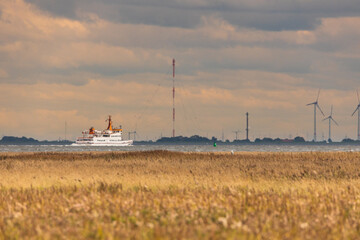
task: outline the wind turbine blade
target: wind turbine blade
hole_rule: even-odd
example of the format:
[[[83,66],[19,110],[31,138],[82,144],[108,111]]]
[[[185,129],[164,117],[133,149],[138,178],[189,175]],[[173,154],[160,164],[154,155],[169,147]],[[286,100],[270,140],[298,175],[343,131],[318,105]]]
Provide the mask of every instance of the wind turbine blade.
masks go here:
[[[338,126],[339,126],[337,122],[332,118],[330,119]]]
[[[323,112],[318,104],[316,104],[316,105],[322,114],[324,116],[325,116]]]
[[[360,102],[359,93],[357,89],[357,98],[360,105]]]
[[[307,106],[316,104],[316,102],[312,102],[314,103],[310,103],[305,106]]]
[[[317,97],[316,101],[317,103],[319,98],[320,92],[321,88],[320,90],[319,88]]]
[[[329,117],[325,118],[321,121],[325,121],[331,118]]]
[[[357,107],[354,112],[353,112],[351,116],[352,116],[359,110],[359,106],[357,106]]]

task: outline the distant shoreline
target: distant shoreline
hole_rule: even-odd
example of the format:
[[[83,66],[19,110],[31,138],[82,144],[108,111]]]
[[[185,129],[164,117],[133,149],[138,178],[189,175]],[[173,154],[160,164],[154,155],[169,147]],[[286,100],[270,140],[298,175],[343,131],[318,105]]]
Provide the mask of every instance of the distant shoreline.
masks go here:
[[[198,136],[186,137],[179,136],[174,138],[162,138],[156,141],[134,141],[134,145],[139,146],[143,145],[162,146],[177,146],[181,145],[190,146],[190,145],[197,146],[209,146],[214,145],[215,142],[217,146],[286,146],[318,146],[341,145],[360,145],[360,141],[356,141],[351,139],[345,139],[340,142],[331,142],[321,141],[317,142],[307,141],[300,137],[296,137],[295,139],[282,139],[278,138],[274,139],[268,138],[259,139],[259,138],[254,141],[242,140],[235,140],[231,142],[229,140],[223,141],[219,140],[215,138],[210,139]],[[8,136],[4,136],[0,141],[0,145],[15,146],[38,146],[61,145],[65,146],[70,145],[75,141],[66,140],[52,141],[46,140],[40,141],[33,138],[21,137]]]
[[[54,141],[47,141],[49,140],[40,141],[33,138],[21,137],[8,136],[4,136],[0,141],[0,145],[44,145],[69,145],[73,143],[74,142],[66,140]]]

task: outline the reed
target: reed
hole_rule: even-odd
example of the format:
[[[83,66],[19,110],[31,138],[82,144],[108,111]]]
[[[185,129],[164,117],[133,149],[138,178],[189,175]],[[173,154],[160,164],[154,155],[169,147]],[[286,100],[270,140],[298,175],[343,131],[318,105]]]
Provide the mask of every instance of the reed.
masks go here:
[[[236,239],[240,238],[255,239],[261,238],[270,239],[320,239],[359,238],[360,226],[360,153],[345,152],[339,153],[234,153],[182,153],[163,151],[143,152],[41,153],[0,153],[0,239],[26,238],[57,239],[69,238],[82,239],[136,239],[223,238]]]

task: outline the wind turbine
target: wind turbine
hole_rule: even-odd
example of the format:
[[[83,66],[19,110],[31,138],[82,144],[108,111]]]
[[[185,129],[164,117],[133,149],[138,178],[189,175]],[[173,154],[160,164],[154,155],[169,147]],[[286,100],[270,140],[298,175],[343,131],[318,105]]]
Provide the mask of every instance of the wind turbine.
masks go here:
[[[320,93],[320,89],[319,89],[316,101],[312,103],[307,104],[306,106],[313,105],[314,105],[314,137],[313,141],[316,142],[316,109],[318,108],[324,117],[324,114],[319,105],[318,102],[319,97]]]
[[[358,112],[358,131],[357,135],[358,137],[357,139],[359,142],[360,138],[360,100],[358,90],[357,93],[358,105],[352,115],[353,117],[355,113]]]
[[[333,121],[338,127],[338,123],[334,120],[332,116],[333,112],[333,106],[331,106],[331,112],[329,116],[327,118],[323,119],[323,121],[328,120],[329,120],[329,136],[328,141],[329,143],[332,142],[331,135],[331,121]]]

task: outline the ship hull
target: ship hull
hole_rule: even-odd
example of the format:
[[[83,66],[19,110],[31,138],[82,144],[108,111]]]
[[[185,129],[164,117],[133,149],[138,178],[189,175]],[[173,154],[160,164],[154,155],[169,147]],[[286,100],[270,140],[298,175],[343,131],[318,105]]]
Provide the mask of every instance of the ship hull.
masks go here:
[[[122,140],[124,141],[113,142],[115,143],[107,142],[97,142],[87,141],[89,142],[76,141],[76,143],[73,143],[72,146],[132,146],[133,144],[133,140]]]

